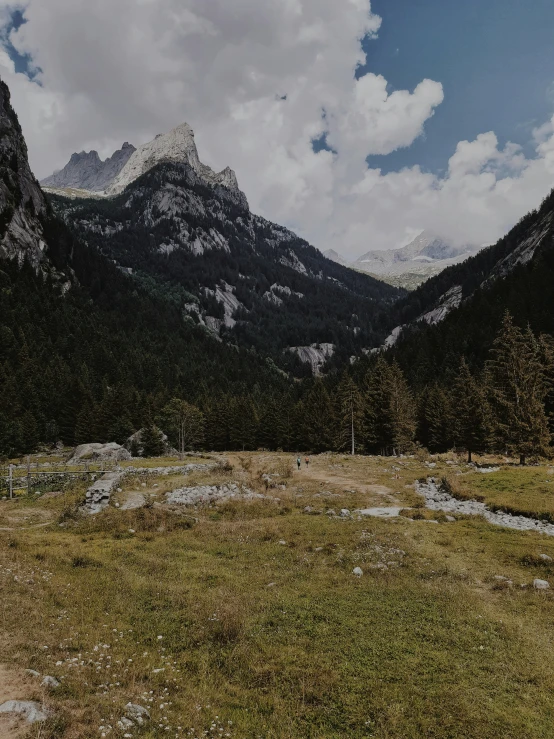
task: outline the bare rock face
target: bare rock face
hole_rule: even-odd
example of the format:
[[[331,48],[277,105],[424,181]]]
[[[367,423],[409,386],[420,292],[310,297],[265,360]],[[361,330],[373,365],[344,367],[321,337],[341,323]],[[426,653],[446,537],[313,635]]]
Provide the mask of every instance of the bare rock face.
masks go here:
[[[9,88],[0,80],[0,259],[16,259],[21,264],[27,259],[36,270],[43,264],[47,264],[45,253],[46,246],[43,224],[48,212],[48,207],[42,191],[29,166],[27,148],[17,116],[11,105]]]
[[[68,188],[98,192],[103,192],[119,174],[135,151],[135,147],[126,141],[122,147],[103,162],[96,151],[74,153],[69,161],[63,169],[42,180],[41,184],[46,187],[60,189]]]
[[[132,455],[123,447],[115,443],[109,443],[105,444],[97,443],[90,443],[78,446],[75,450],[68,464],[73,464],[85,461],[115,461],[130,460]]]
[[[10,700],[0,705],[0,713],[5,714],[14,714],[19,715],[25,718],[27,723],[31,724],[44,721],[48,718],[47,714],[39,703],[32,701]]]
[[[328,359],[332,357],[335,351],[335,345],[328,343],[322,343],[309,346],[291,347],[288,350],[293,353],[297,354],[301,361],[311,365],[313,374],[317,376],[321,374],[322,368]]]
[[[246,205],[246,198],[240,191],[235,173],[228,167],[218,174],[200,161],[192,128],[185,122],[166,134],[160,134],[134,152],[124,167],[115,178],[107,190],[107,195],[116,195],[122,192],[131,183],[160,163],[175,163],[188,165],[204,184],[222,187],[234,193],[239,194]]]

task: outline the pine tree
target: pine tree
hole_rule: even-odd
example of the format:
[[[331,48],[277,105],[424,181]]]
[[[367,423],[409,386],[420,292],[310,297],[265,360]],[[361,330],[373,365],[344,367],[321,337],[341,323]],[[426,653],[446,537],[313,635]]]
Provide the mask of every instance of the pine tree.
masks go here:
[[[413,446],[417,427],[417,416],[415,402],[399,365],[395,362],[390,366],[383,357],[379,357],[373,370],[369,373],[366,383],[365,434],[367,448],[381,454],[404,453]]]
[[[551,435],[545,410],[545,400],[549,391],[548,382],[548,369],[545,365],[540,344],[529,328],[524,332],[514,325],[510,314],[506,313],[499,333],[493,345],[487,368],[490,381],[490,394],[493,413],[493,431],[497,448],[519,455],[521,464],[525,464],[529,456],[550,455]]]
[[[417,426],[415,402],[406,380],[398,364],[394,362],[391,368],[390,377],[390,396],[389,403],[391,440],[395,453],[404,453],[413,448]]]
[[[331,450],[333,443],[333,432],[335,425],[333,410],[329,394],[322,380],[317,378],[302,404],[302,441],[306,448],[316,453]]]
[[[368,372],[365,383],[364,424],[364,444],[367,451],[372,451],[379,454],[387,454],[390,450],[391,445],[390,422],[390,396],[391,368],[381,355],[377,360],[374,368]]]
[[[346,374],[336,391],[336,409],[335,413],[337,422],[335,438],[335,445],[338,451],[350,450],[353,456],[363,442],[363,426],[364,412],[362,396],[356,384],[350,376]]]
[[[252,450],[256,448],[257,442],[258,419],[256,410],[251,397],[241,397],[235,399],[232,405],[230,439],[232,448],[239,450]]]
[[[149,424],[142,430],[141,437],[141,441],[144,457],[158,457],[163,455],[165,451],[165,445],[162,433],[155,425]]]
[[[420,413],[422,425],[422,442],[432,453],[443,452],[450,448],[454,442],[454,423],[452,406],[450,397],[444,389],[437,385],[432,385],[424,394],[421,400],[421,409]]]
[[[487,424],[490,417],[490,410],[487,405],[486,394],[483,381],[479,382],[472,374],[466,361],[463,357],[462,359],[459,372],[455,380],[452,393],[454,430],[455,445],[465,448],[468,454],[468,463],[472,462],[472,453],[482,451],[487,447],[488,429]]]

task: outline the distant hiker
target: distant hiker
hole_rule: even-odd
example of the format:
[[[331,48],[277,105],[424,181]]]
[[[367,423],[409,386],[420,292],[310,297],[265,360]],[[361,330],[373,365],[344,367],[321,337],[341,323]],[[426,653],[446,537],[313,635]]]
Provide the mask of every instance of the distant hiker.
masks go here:
[[[297,464],[298,470],[300,470],[301,464],[301,460],[299,456],[297,459]]]
[[[305,460],[306,466],[307,467],[309,467],[309,461],[310,461],[308,457],[307,456]]]

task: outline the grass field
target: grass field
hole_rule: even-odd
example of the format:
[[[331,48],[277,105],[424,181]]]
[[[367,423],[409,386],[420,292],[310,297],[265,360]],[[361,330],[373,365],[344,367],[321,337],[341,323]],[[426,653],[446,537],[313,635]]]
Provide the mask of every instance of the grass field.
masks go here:
[[[547,520],[554,523],[554,469],[549,467],[531,467],[523,468],[507,466],[493,473],[483,474],[477,472],[456,477],[448,476],[449,481],[453,486],[456,496],[462,498],[476,498],[488,504],[493,510],[502,509],[517,515],[526,515]]]
[[[433,525],[423,520],[326,516],[327,509],[420,505],[412,484],[419,477],[450,475],[484,496],[511,494],[510,481],[525,495],[538,495],[549,468],[512,469],[487,475],[467,474],[468,467],[439,461],[433,468],[418,459],[391,460],[324,456],[313,458],[310,468],[290,473],[291,459],[266,453],[229,456],[232,468],[172,477],[127,477],[115,502],[138,490],[151,497],[148,507],[124,512],[113,507],[94,517],[80,518],[74,508],[84,495],[84,485],[63,495],[0,504],[0,536],[0,644],[4,665],[13,673],[28,667],[59,678],[62,686],[45,694],[38,684],[28,683],[28,698],[44,698],[54,711],[51,720],[31,736],[50,737],[195,737],[218,736],[246,739],[374,737],[380,739],[546,739],[554,736],[554,644],[552,638],[552,594],[530,587],[536,576],[554,582],[554,566],[538,555],[554,556],[554,538],[493,527],[480,518]],[[223,502],[211,507],[176,512],[162,505],[163,493],[177,486],[234,481],[271,497],[265,500]],[[125,730],[116,726],[128,701],[149,707],[151,718],[143,727]],[[354,567],[362,567],[363,577],[353,576]],[[262,473],[279,473],[270,482]],[[513,587],[495,576],[510,578]]]

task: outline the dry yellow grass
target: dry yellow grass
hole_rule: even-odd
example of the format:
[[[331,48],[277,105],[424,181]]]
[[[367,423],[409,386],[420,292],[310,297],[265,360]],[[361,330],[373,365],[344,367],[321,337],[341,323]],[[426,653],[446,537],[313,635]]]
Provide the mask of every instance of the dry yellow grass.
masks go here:
[[[6,663],[58,676],[63,685],[48,697],[56,713],[40,737],[122,737],[116,724],[129,700],[150,707],[153,719],[132,735],[146,737],[318,738],[441,739],[545,739],[553,735],[554,647],[551,640],[552,595],[529,588],[534,576],[554,580],[554,569],[537,554],[554,555],[554,539],[492,527],[479,519],[432,526],[423,521],[333,518],[324,510],[414,503],[413,480],[430,473],[425,461],[368,459],[323,455],[289,476],[290,458],[286,455],[229,455],[233,470],[186,479],[214,483],[233,479],[265,493],[264,473],[273,475],[269,495],[280,500],[228,502],[179,514],[160,506],[165,488],[178,480],[149,477],[147,491],[152,494],[152,507],[136,511],[109,510],[85,521],[73,513],[84,489],[56,498],[19,502],[17,506],[47,510],[55,521],[50,528],[0,533],[0,623]],[[498,588],[497,574],[511,578],[514,587]],[[432,470],[437,476],[453,469],[442,460]],[[357,565],[365,572],[359,579],[351,573]],[[321,515],[302,513],[307,504]]]

